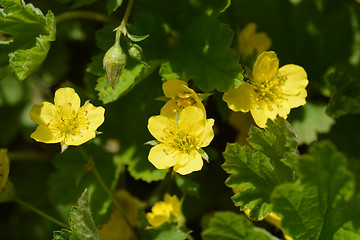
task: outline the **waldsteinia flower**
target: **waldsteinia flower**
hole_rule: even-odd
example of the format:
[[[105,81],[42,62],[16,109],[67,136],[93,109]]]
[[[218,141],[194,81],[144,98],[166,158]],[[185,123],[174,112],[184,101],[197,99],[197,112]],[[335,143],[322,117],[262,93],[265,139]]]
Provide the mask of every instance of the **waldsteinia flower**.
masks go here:
[[[241,31],[238,36],[238,50],[241,57],[246,58],[250,55],[254,53],[256,50],[256,54],[258,55],[264,51],[269,49],[272,43],[270,38],[268,37],[266,33],[262,32],[256,32],[257,25],[254,23],[248,23]]]
[[[246,112],[250,111],[256,124],[260,127],[265,128],[267,119],[275,119],[277,114],[286,119],[291,109],[305,104],[306,103],[305,99],[307,95],[306,88],[308,81],[306,71],[301,67],[293,64],[289,64],[279,68],[279,62],[275,53],[271,51],[263,52],[257,59],[254,66],[251,79],[247,82],[245,82],[238,87],[229,91],[223,95],[223,99],[231,110]]]
[[[164,93],[166,97],[171,98],[162,108],[160,114],[175,119],[178,114],[186,107],[190,106],[194,106],[200,108],[203,112],[206,117],[206,113],[205,108],[202,103],[200,99],[193,89],[189,88],[186,82],[180,80],[174,79],[170,79],[164,83],[162,87]]]
[[[48,102],[44,102],[40,104],[35,104],[32,108],[29,113],[31,120],[38,124],[36,131],[31,134],[32,138],[39,142],[48,143],[61,143],[61,148],[62,152],[66,150],[68,146],[73,145],[75,146],[83,144],[96,136],[96,130],[104,121],[104,115],[105,109],[102,107],[94,107],[91,103],[87,102],[80,108],[80,99],[73,88],[60,88],[55,93],[54,104]]]
[[[201,148],[208,146],[214,137],[214,133],[212,127],[214,124],[214,119],[206,119],[203,112],[200,108],[192,106],[188,106],[181,111],[176,119],[170,118],[167,116],[161,115],[151,117],[148,122],[148,128],[150,132],[156,139],[158,144],[151,148],[148,157],[149,161],[158,169],[164,169],[173,167],[173,170],[183,175],[188,174],[194,171],[202,170],[203,162],[202,158],[208,160],[207,154]]]
[[[176,196],[177,195],[172,196],[167,193],[166,193],[164,197],[164,201],[157,202],[152,208],[150,212],[146,214],[146,217],[150,225],[154,227],[157,227],[161,225],[166,222],[172,222],[182,224],[184,221],[184,217],[181,210],[181,204],[179,200]]]

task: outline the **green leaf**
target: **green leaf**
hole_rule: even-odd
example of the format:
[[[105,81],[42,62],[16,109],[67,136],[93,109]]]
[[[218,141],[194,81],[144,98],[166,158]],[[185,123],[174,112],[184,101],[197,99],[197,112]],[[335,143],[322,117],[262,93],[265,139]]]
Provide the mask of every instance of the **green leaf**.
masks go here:
[[[10,35],[12,41],[7,44],[0,44],[0,50],[1,54],[0,59],[0,68],[4,69],[7,68],[11,69],[15,74],[19,80],[23,80],[38,68],[45,59],[50,48],[50,42],[55,40],[56,25],[53,13],[50,10],[45,17],[42,12],[31,4],[25,5],[23,1],[15,0],[1,0],[0,2],[3,7],[4,14],[1,14],[0,19],[0,25],[1,33],[4,34]]]
[[[204,240],[220,240],[218,239],[227,240],[247,240],[251,239],[262,240],[273,240],[278,239],[269,233],[262,229],[255,227],[244,215],[240,215],[230,212],[217,212],[211,220],[208,228],[202,232],[202,236]]]
[[[90,207],[89,198],[89,194],[87,189],[85,189],[85,190],[81,196],[78,201],[78,205],[71,210],[70,216],[73,222],[74,226],[76,230],[76,236],[80,239],[97,240],[99,239],[97,233],[95,224],[92,215]]]
[[[184,194],[188,194],[192,196],[200,197],[199,194],[199,184],[189,178],[190,177],[177,176],[175,180],[178,187]]]
[[[176,226],[167,222],[166,222],[160,226],[156,228],[148,228],[144,230],[140,231],[141,239],[146,240],[186,240],[189,234]]]
[[[66,151],[57,157],[54,161],[56,171],[50,175],[49,184],[50,188],[49,193],[51,199],[55,204],[70,205],[74,205],[85,187],[89,189],[91,208],[97,224],[101,224],[108,220],[110,214],[111,200],[104,190],[92,171],[87,171],[85,167],[87,163],[79,147],[70,147]],[[120,163],[113,159],[96,145],[88,143],[90,144],[82,146],[87,155],[92,158],[99,173],[102,177],[105,183],[112,191],[114,190],[118,179],[120,167]]]
[[[170,79],[181,79],[181,77],[178,73],[174,72],[169,62],[164,62],[166,63],[162,63],[160,68],[159,71],[160,76],[162,76],[162,81],[164,81],[164,82]]]
[[[236,206],[240,206],[241,210],[250,210],[250,218],[255,219],[263,218],[271,212],[273,206],[270,200],[270,195],[276,186],[286,182],[291,182],[295,180],[294,171],[294,165],[298,155],[296,136],[291,127],[286,120],[279,117],[275,121],[268,120],[266,129],[264,130],[254,127],[251,128],[248,141],[254,149],[252,149],[248,146],[241,146],[237,144],[228,144],[224,153],[225,163],[221,166],[230,176],[225,182],[227,186],[233,188],[237,192],[232,198]]]
[[[130,34],[128,31],[127,35],[131,41],[135,42],[139,42],[144,40],[149,37],[149,34],[145,35],[136,35]]]
[[[105,90],[105,77],[98,78],[98,83],[95,88],[99,93],[99,97],[105,104],[111,102],[116,101],[120,97],[126,93],[136,84],[148,76],[159,66],[159,62],[149,62],[147,67],[141,63],[132,64],[128,63],[124,69],[117,84],[113,90],[109,84]],[[130,60],[127,61],[130,62]]]
[[[179,42],[170,50],[169,59],[170,67],[178,76],[187,76],[184,80],[193,79],[202,91],[207,92],[216,89],[223,92],[227,91],[231,88],[237,87],[242,81],[242,75],[238,75],[242,70],[238,63],[239,57],[233,50],[229,48],[233,35],[233,33],[229,26],[217,20],[206,17],[201,17],[192,20],[183,31],[179,34],[179,38],[175,41]]]
[[[358,78],[357,79],[349,76],[349,75],[337,71],[330,74],[327,78],[328,82],[328,86],[330,90],[331,97],[327,107],[326,112],[329,116],[334,117],[339,117],[348,114],[353,114],[360,113],[360,82]]]
[[[328,133],[331,127],[336,121],[325,114],[326,106],[321,104],[314,104],[309,102],[301,108],[291,115],[293,120],[289,120],[291,123],[297,135],[300,144],[309,144],[317,140],[317,135],[320,133]]]
[[[310,149],[308,154],[304,155],[300,158],[298,170],[299,180],[294,183],[289,183],[279,186],[274,192],[272,196],[272,200],[274,204],[274,210],[282,219],[282,227],[289,235],[295,239],[305,239],[309,240],[318,239],[360,239],[360,222],[358,218],[360,211],[358,207],[359,197],[353,198],[355,187],[354,175],[346,168],[346,160],[343,155],[336,150],[334,146],[327,142],[321,142],[313,145]]]
[[[103,69],[103,62],[102,60],[106,51],[114,44],[115,35],[113,31],[114,27],[112,26],[107,26],[100,30],[96,34],[97,46],[105,52],[96,56],[92,58],[92,62],[88,66],[87,71],[99,77],[97,81],[98,82],[95,88],[99,93],[99,98],[106,104],[117,100],[117,99],[125,94],[133,87],[138,83],[147,77],[156,69],[157,69],[161,62],[159,61],[149,61],[147,66],[132,59],[128,58],[124,69],[121,75],[117,84],[114,89],[109,85],[105,90],[105,72]]]
[[[122,4],[123,0],[107,0],[106,4],[106,8],[109,16],[112,12],[115,12]]]
[[[71,231],[66,229],[62,229],[61,231],[55,231],[53,235],[53,240],[79,240],[75,234],[75,233]]]

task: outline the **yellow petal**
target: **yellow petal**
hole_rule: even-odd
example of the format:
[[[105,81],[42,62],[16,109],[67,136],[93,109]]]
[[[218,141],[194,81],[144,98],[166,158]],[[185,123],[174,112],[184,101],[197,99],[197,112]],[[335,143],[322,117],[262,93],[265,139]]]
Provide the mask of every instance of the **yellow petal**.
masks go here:
[[[255,63],[253,69],[253,73],[254,81],[260,81],[262,82],[271,80],[276,74],[278,70],[279,66],[279,62],[275,52],[271,51],[267,51],[260,54]]]
[[[305,104],[306,102],[307,92],[304,88],[301,92],[296,95],[292,96],[288,96],[287,99],[287,103],[291,109],[292,108],[298,107]]]
[[[170,79],[163,84],[162,88],[165,96],[170,98],[174,98],[178,96],[182,98],[190,97],[192,92],[194,92],[193,90],[188,87],[186,82],[180,80],[174,79]]]
[[[54,129],[47,127],[43,125],[39,125],[36,130],[36,131],[31,134],[31,138],[39,142],[48,143],[57,143],[62,141],[63,139],[59,131],[56,131],[56,129]]]
[[[9,159],[7,153],[7,149],[0,149],[0,191],[3,189],[7,182],[9,173]]]
[[[91,103],[87,103],[81,107],[78,114],[79,117],[83,117],[86,118],[89,123],[89,130],[93,131],[97,129],[104,121],[104,117],[105,109],[102,107],[96,107],[91,104]]]
[[[252,38],[255,33],[257,26],[255,23],[248,23],[241,31],[238,36],[238,40],[239,50],[240,55],[245,58],[249,55],[254,51],[254,47],[252,43],[251,42]]]
[[[178,174],[184,175],[188,174],[192,172],[201,170],[203,165],[203,161],[201,155],[197,152],[194,151],[190,156],[189,154],[190,159],[187,164],[182,166],[178,164],[175,164],[173,169],[175,170],[173,171],[180,173]]]
[[[176,123],[172,121],[167,117],[159,115],[160,116],[152,116],[148,121],[148,129],[152,136],[156,138],[158,141],[162,142],[166,140],[169,136],[169,132],[173,132],[177,131]]]
[[[227,104],[229,109],[236,111],[248,112],[250,110],[253,88],[249,83],[245,82],[238,87],[227,92],[223,95],[223,99]]]
[[[205,123],[205,127],[203,132],[200,138],[199,145],[199,147],[204,147],[208,146],[214,137],[214,132],[212,126],[213,128],[214,123],[214,119],[207,119]]]
[[[268,37],[266,33],[265,33],[259,32],[261,33],[256,33],[253,37],[253,44],[256,49],[257,53],[260,54],[264,51],[269,49],[272,43],[271,39]]]
[[[149,161],[158,169],[165,169],[174,166],[176,163],[176,157],[177,151],[174,149],[164,144],[159,144],[151,148],[148,157]]]
[[[59,118],[59,114],[58,114],[57,110],[53,104],[48,102],[44,102],[40,104],[35,104],[30,111],[29,114],[31,120],[40,125],[45,125],[49,123],[52,119],[54,122],[54,120]]]
[[[79,111],[80,105],[80,99],[78,95],[75,91],[74,89],[70,88],[66,87],[68,88],[62,88],[58,89],[55,93],[54,102],[55,106],[59,109],[61,115],[67,115],[72,111],[76,113]]]
[[[289,64],[284,66],[279,69],[278,74],[279,76],[283,76],[287,79],[286,80],[282,88],[283,93],[287,95],[297,95],[297,94],[305,89],[308,83],[307,75],[304,69],[300,66],[292,64]]]
[[[176,114],[179,114],[181,109],[174,99],[170,99],[172,100],[167,101],[165,105],[161,108],[160,115],[162,115],[167,117],[173,120],[177,119],[176,118]]]
[[[266,127],[266,123],[267,119],[275,119],[276,115],[277,114],[273,111],[269,111],[265,104],[262,106],[256,106],[251,108],[250,111],[253,118],[255,122],[259,127],[264,128]]]
[[[95,130],[91,130],[93,131],[84,131],[80,133],[82,134],[74,135],[69,135],[64,139],[64,143],[69,146],[78,146],[96,137],[96,133]]]
[[[194,137],[196,137],[201,136],[204,130],[205,124],[205,120],[206,120],[201,109],[193,106],[189,106],[184,109],[180,112],[179,119],[179,127],[183,132],[193,136]]]

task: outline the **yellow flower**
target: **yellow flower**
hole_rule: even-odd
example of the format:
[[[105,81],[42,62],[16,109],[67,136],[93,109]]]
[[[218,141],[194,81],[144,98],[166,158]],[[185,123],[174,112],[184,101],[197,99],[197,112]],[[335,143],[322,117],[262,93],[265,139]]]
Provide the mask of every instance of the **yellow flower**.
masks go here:
[[[229,108],[234,111],[239,111],[246,112],[250,111],[256,124],[260,127],[265,127],[267,119],[275,119],[278,114],[285,119],[290,112],[290,109],[303,105],[306,103],[305,99],[307,95],[306,88],[308,81],[306,71],[301,67],[293,64],[289,64],[279,68],[279,62],[275,53],[271,51],[268,52],[263,52],[256,60],[253,70],[253,77],[247,82],[245,82],[238,87],[229,91],[223,95],[223,100],[227,103]]]
[[[214,133],[212,127],[214,123],[214,120],[205,118],[201,109],[193,106],[189,106],[184,108],[179,114],[179,118],[175,120],[168,117],[160,115],[151,117],[148,122],[148,128],[150,132],[156,139],[160,143],[151,148],[148,158],[151,163],[158,169],[165,169],[173,166],[175,171],[183,175],[188,174],[192,172],[201,170],[203,163],[202,157],[207,160],[208,157],[202,148],[208,146],[214,137]]]
[[[102,227],[98,232],[99,238],[103,240],[133,240],[138,239],[133,228],[139,228],[141,224],[139,218],[139,211],[141,208],[141,201],[135,197],[131,195],[125,190],[120,190],[116,192],[115,197],[119,202],[122,210],[122,214],[118,209],[114,208],[111,215],[110,220],[105,224]],[[124,218],[124,213],[128,221],[128,223]]]
[[[164,201],[157,202],[152,208],[150,212],[146,214],[146,217],[150,225],[154,227],[157,227],[161,225],[165,222],[172,222],[181,224],[184,222],[184,218],[181,209],[181,205],[179,199],[175,196],[177,195],[172,196],[167,193],[166,193],[164,197]]]
[[[54,104],[47,102],[34,105],[29,114],[31,119],[40,126],[31,135],[32,138],[39,142],[50,143],[61,143],[62,152],[66,150],[69,145],[80,145],[88,141],[96,136],[96,130],[104,121],[104,115],[105,109],[102,107],[95,107],[90,103],[87,102],[80,108],[80,98],[72,88],[60,88],[55,93]]]
[[[239,34],[238,37],[239,54],[245,59],[246,58],[250,55],[254,53],[255,50],[257,55],[258,55],[264,51],[269,49],[272,43],[270,38],[268,37],[266,33],[261,32],[257,33],[256,32],[257,25],[254,23],[248,23],[242,30]]]
[[[187,86],[186,82],[180,80],[174,79],[170,79],[163,84],[163,90],[166,97],[171,99],[162,107],[160,115],[163,115],[175,119],[177,114],[186,107],[190,106],[194,106],[200,108],[203,112],[205,116],[206,112],[205,109],[201,101],[195,91]]]
[[[0,149],[0,191],[4,188],[7,182],[9,173],[9,159],[7,153],[7,149]]]

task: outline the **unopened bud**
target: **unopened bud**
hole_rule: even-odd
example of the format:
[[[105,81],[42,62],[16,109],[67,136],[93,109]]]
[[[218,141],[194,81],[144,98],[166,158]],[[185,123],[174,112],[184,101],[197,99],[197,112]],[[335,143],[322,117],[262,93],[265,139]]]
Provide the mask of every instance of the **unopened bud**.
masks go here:
[[[145,57],[143,53],[142,49],[139,45],[132,43],[131,43],[129,48],[128,51],[130,56],[136,60],[142,63],[147,66],[146,62],[145,61]]]
[[[109,83],[113,89],[114,89],[121,75],[126,64],[126,60],[127,56],[126,55],[123,51],[120,45],[116,42],[106,53],[103,60],[103,68],[104,68],[106,72],[105,81],[105,88],[107,87],[107,83]]]

